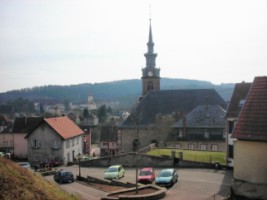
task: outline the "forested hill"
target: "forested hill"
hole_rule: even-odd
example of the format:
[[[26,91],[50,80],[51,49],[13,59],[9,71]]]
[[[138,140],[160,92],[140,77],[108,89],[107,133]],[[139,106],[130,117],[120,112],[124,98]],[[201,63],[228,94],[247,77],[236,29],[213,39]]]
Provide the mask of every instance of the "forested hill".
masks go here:
[[[133,80],[124,80],[111,82],[97,83],[87,83],[74,85],[60,86],[56,85],[52,85],[37,87],[11,91],[3,93],[0,93],[0,103],[4,103],[10,100],[13,100],[17,98],[26,98],[33,101],[43,101],[62,102],[66,99],[74,103],[86,103],[89,94],[93,95],[95,101],[106,101],[129,102],[130,104],[136,100],[140,96],[142,92],[141,81],[140,79],[135,79]],[[227,101],[229,101],[233,91],[234,85],[233,83],[216,85],[206,81],[204,81],[181,79],[161,78],[161,90],[172,89],[208,89],[213,88]]]

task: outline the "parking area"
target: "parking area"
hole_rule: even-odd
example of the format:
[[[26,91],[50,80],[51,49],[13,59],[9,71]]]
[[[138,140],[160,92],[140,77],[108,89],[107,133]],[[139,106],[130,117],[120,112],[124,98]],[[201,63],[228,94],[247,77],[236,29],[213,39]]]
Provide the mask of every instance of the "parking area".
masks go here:
[[[196,200],[194,199],[203,200],[217,200],[222,199],[226,197],[230,194],[230,190],[231,180],[233,175],[231,170],[200,169],[176,169],[179,176],[178,181],[175,185],[168,189],[166,197],[163,199],[169,200],[173,199],[182,200]],[[69,190],[71,194],[79,194],[82,199],[99,199],[107,193],[97,190],[93,188],[88,188],[88,186],[82,186],[78,183],[72,183],[70,184],[62,184],[61,187],[67,191]],[[81,177],[91,176],[103,179],[106,168],[89,167],[91,168],[80,167]],[[124,177],[120,181],[135,183],[135,178],[136,168],[125,168],[126,172]],[[62,167],[64,169],[71,170],[75,176],[79,174],[79,165],[72,165],[74,166]],[[161,169],[155,168],[156,176]],[[46,178],[52,182],[53,179],[51,176]]]

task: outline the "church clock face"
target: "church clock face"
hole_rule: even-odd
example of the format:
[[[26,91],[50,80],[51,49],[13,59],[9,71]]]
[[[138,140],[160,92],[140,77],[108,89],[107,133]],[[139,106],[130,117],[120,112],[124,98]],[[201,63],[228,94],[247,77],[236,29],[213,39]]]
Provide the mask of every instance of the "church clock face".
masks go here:
[[[150,77],[154,74],[150,71],[148,73],[149,78]]]

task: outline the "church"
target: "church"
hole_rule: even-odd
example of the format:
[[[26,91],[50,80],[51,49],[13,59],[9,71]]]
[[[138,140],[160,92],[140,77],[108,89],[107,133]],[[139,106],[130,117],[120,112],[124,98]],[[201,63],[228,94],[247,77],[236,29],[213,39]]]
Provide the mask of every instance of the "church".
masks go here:
[[[223,117],[226,107],[226,103],[218,93],[213,89],[193,89],[171,90],[160,90],[160,70],[156,65],[156,61],[157,55],[154,51],[154,45],[152,31],[151,19],[150,18],[149,29],[149,35],[147,45],[147,51],[144,55],[146,60],[146,65],[142,70],[142,95],[129,117],[118,126],[118,135],[121,145],[121,152],[129,152],[144,148],[153,143],[158,147],[165,147],[187,149],[225,151],[224,124]],[[192,120],[193,114],[189,115],[191,111],[200,112],[207,117],[197,116],[199,119]],[[195,127],[195,123],[200,121],[198,120],[202,120],[201,127]],[[208,121],[207,125],[204,124]]]

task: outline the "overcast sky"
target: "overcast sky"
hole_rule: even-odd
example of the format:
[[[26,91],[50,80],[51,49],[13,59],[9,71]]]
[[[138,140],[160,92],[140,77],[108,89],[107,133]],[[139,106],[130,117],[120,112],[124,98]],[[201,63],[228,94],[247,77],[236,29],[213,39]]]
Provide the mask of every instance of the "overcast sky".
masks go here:
[[[155,64],[161,69],[161,77],[205,80],[216,84],[243,81],[252,82],[255,76],[267,76],[267,1],[247,0],[149,0],[49,0],[0,0],[0,92],[16,89],[47,85],[66,85],[84,83],[96,83],[120,80],[141,78],[141,69],[146,66],[144,54],[147,50],[150,12],[149,5],[151,4],[151,11],[153,38],[155,44],[154,49],[158,56]]]

